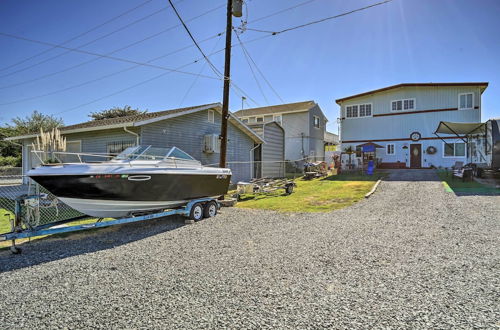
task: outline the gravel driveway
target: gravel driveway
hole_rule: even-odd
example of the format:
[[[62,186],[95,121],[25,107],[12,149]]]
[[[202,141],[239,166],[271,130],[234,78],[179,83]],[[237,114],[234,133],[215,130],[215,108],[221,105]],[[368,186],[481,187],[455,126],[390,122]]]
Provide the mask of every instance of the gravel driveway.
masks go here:
[[[155,221],[149,224],[129,225],[65,239],[39,241],[24,249],[24,254],[15,257],[5,250],[0,255],[0,328],[156,328],[272,328],[469,328],[500,328],[500,196],[473,196],[459,197],[445,192],[434,171],[398,170],[382,183],[372,197],[345,209],[325,214],[281,214],[257,210],[226,209],[217,217],[186,227],[177,219]]]

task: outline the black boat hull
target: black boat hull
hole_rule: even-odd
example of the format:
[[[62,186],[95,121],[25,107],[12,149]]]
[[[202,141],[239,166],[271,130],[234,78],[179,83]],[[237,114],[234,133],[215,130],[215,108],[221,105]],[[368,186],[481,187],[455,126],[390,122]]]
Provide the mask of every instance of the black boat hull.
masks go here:
[[[126,216],[134,212],[138,212],[172,207],[181,205],[190,200],[198,198],[220,196],[227,193],[231,175],[209,174],[139,174],[109,174],[77,175],[30,175],[32,179],[70,206],[83,213],[98,217],[117,217]]]

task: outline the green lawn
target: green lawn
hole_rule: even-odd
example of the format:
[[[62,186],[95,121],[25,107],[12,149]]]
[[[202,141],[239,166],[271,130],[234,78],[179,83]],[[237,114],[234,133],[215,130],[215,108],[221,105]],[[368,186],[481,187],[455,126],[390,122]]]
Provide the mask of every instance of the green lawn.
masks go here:
[[[256,195],[250,194],[242,195],[242,200],[236,204],[236,207],[242,208],[263,209],[274,210],[284,212],[326,212],[348,206],[364,198],[365,194],[370,191],[380,175],[367,176],[343,174],[345,175],[330,176],[322,179],[304,180],[299,178],[295,181],[297,186],[291,195],[285,195],[281,189],[277,194],[269,195]]]
[[[453,179],[450,171],[440,170],[439,169],[438,174],[439,178],[441,179],[445,188],[449,192],[459,193],[476,194],[500,194],[500,189],[481,184],[475,181],[469,181],[463,182],[462,179],[458,178]]]

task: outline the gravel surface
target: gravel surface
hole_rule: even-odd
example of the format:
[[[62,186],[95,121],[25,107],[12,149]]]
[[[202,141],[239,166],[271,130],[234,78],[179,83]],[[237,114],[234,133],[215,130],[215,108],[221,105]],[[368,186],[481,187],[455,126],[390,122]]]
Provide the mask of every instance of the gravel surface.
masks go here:
[[[222,209],[222,215],[185,227],[179,219],[160,220],[145,224],[127,225],[71,238],[39,241],[25,247],[23,255],[13,256],[7,251],[0,251],[0,328],[221,328],[286,328],[491,328],[500,327],[500,196],[473,196],[459,197],[445,192],[434,171],[399,171],[381,183],[373,196],[350,207],[327,214],[282,214],[258,210]]]

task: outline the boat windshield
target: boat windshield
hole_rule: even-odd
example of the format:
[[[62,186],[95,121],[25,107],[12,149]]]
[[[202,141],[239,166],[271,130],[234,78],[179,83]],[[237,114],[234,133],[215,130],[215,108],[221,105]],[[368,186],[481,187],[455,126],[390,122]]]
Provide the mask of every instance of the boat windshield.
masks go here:
[[[128,147],[115,157],[113,158],[116,160],[162,160],[166,158],[173,158],[189,160],[196,160],[188,154],[176,147],[170,147],[166,148],[147,146],[142,145],[140,146]]]

